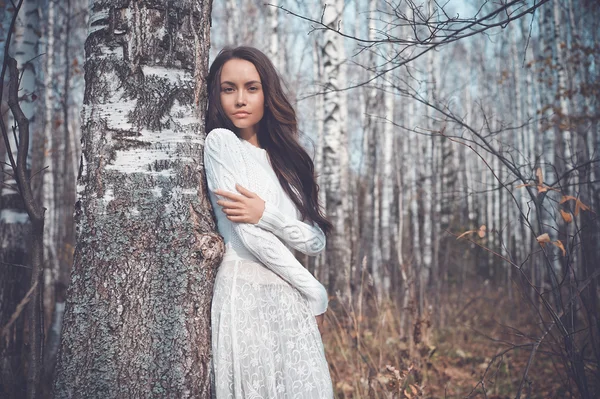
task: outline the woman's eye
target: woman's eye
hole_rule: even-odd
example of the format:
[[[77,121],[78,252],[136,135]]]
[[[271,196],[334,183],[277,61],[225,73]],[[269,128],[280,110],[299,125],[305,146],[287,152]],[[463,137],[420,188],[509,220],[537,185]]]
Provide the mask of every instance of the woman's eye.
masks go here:
[[[250,91],[257,91],[258,89],[259,88],[252,86],[254,87],[250,87],[249,90]]]
[[[229,87],[224,87],[226,88],[222,88],[222,92],[228,93],[233,92],[233,88]]]

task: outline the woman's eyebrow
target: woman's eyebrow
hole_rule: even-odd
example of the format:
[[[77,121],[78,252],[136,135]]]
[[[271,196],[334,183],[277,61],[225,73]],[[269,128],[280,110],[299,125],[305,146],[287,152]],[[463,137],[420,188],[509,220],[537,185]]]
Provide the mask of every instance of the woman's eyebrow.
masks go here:
[[[251,80],[253,81],[246,82],[244,85],[259,84],[263,85],[262,84],[261,82],[256,80]],[[220,83],[222,85],[226,84],[234,86],[237,85],[233,82],[229,81],[224,81]]]

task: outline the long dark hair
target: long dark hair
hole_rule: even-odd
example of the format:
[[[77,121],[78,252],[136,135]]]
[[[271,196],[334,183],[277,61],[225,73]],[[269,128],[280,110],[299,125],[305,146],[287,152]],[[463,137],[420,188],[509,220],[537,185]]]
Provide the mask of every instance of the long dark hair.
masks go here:
[[[210,132],[213,128],[226,128],[233,131],[239,136],[239,131],[229,119],[221,106],[220,95],[220,76],[223,64],[232,59],[239,59],[249,61],[255,66],[260,77],[264,93],[264,116],[259,123],[258,136],[259,143],[267,152],[274,170],[282,187],[299,210],[303,221],[307,219],[316,223],[327,234],[332,230],[332,224],[324,215],[318,201],[319,187],[316,182],[313,162],[307,153],[298,142],[298,135],[296,113],[283,92],[280,79],[274,66],[265,54],[253,47],[242,46],[234,48],[227,47],[221,51],[211,65],[208,77],[208,108],[206,122],[206,131]]]

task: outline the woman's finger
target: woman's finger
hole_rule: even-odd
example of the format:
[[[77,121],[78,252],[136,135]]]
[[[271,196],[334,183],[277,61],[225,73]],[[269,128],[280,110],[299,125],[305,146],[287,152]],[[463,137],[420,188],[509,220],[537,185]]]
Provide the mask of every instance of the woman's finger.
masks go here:
[[[247,189],[239,184],[236,184],[236,188],[239,192],[247,197],[252,197],[256,194],[255,193]]]
[[[246,216],[236,216],[228,215],[227,218],[232,221],[235,222],[239,223],[241,222],[245,222],[247,221]]]
[[[228,201],[221,200],[217,201],[217,204],[225,208],[240,208],[244,207],[243,203],[242,203],[238,201]]]
[[[233,215],[237,216],[241,215],[245,215],[245,211],[241,209],[235,209],[227,208],[223,208],[223,212],[227,215]]]
[[[222,196],[235,201],[241,201],[246,198],[245,197],[241,195],[222,190],[215,190],[215,194]]]

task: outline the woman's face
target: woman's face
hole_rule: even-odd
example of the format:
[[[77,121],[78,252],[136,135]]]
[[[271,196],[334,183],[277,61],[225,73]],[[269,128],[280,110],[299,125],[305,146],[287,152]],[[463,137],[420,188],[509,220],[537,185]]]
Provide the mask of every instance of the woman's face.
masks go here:
[[[227,116],[240,131],[242,138],[247,138],[257,133],[258,125],[264,114],[264,94],[259,74],[254,64],[248,61],[240,59],[231,59],[224,64],[221,70],[220,79],[220,97],[221,105]]]

